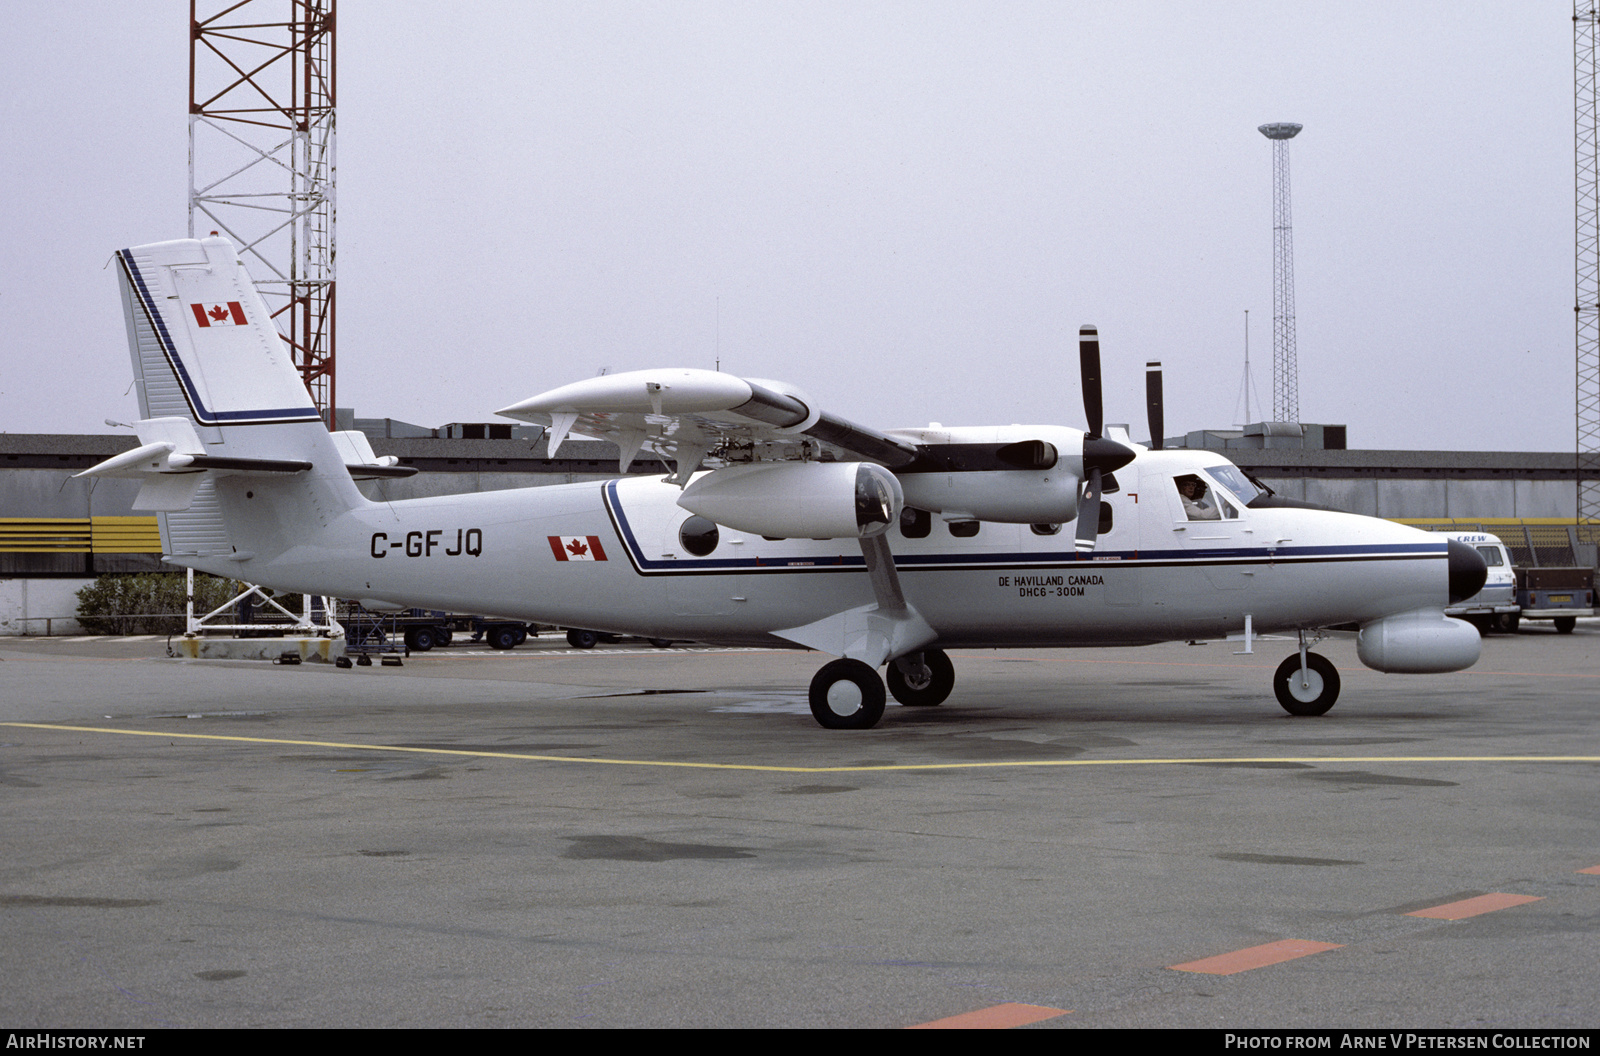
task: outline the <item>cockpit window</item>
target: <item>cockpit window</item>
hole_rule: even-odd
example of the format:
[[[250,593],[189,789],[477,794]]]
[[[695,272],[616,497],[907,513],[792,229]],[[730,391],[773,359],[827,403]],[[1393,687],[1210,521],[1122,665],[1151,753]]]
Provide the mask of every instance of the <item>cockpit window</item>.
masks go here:
[[[1249,480],[1247,476],[1234,465],[1229,464],[1206,468],[1206,472],[1237,498],[1242,505],[1247,506],[1264,492]]]
[[[1188,520],[1221,520],[1221,514],[1215,498],[1210,493],[1210,488],[1202,478],[1194,474],[1186,474],[1174,478],[1174,484],[1181,498],[1184,511]]]

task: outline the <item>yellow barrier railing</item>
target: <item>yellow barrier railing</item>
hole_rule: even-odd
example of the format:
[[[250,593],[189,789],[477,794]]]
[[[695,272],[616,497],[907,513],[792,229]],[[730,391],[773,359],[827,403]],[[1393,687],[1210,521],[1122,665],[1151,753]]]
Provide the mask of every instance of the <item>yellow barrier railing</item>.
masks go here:
[[[0,553],[50,553],[59,554],[80,553],[113,554],[162,552],[158,523],[154,516],[108,516],[87,518],[0,518]]]

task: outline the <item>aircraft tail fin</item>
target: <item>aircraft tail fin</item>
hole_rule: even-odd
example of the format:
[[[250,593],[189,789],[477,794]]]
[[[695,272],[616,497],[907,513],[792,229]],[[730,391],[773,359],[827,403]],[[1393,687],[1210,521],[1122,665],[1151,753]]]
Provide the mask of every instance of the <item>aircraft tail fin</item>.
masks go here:
[[[97,465],[81,475],[137,478],[142,484],[134,508],[160,511],[164,551],[178,564],[195,564],[192,559],[285,549],[296,529],[312,529],[366,502],[355,487],[342,455],[319,415],[261,297],[228,239],[178,240],[119,250],[116,257],[140,412],[139,448]],[[269,525],[286,538],[268,539]]]

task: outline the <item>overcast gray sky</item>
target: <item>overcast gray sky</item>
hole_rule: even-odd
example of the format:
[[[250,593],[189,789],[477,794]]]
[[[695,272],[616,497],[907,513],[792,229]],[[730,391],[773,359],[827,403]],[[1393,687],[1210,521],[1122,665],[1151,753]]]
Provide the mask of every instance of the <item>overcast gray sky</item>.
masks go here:
[[[1143,423],[1143,361],[1165,362],[1168,434],[1237,421],[1246,308],[1259,395],[1271,395],[1271,148],[1255,126],[1274,120],[1306,125],[1292,145],[1301,418],[1348,424],[1353,448],[1573,449],[1572,7],[1554,0],[1270,2],[760,2],[342,2],[339,12],[339,404],[422,424],[491,420],[494,409],[601,369],[714,365],[742,375],[793,380],[830,411],[876,426],[1083,422],[1074,344],[1080,322],[1102,328],[1108,420]],[[2,2],[8,28],[0,40],[0,432],[107,432],[102,419],[135,416],[123,325],[107,257],[117,248],[186,234],[187,4],[181,0]]]

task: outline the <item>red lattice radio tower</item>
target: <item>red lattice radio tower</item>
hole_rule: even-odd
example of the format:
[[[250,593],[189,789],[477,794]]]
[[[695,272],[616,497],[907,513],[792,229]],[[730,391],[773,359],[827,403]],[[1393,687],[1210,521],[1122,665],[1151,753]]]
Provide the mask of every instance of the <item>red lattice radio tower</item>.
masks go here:
[[[335,0],[191,0],[189,155],[189,237],[215,230],[235,241],[299,367],[315,405],[332,428],[335,403]]]

